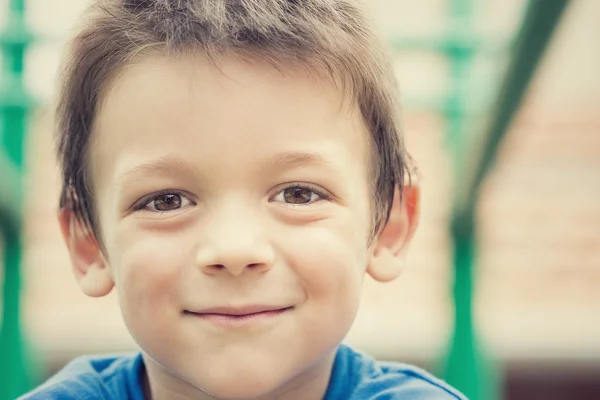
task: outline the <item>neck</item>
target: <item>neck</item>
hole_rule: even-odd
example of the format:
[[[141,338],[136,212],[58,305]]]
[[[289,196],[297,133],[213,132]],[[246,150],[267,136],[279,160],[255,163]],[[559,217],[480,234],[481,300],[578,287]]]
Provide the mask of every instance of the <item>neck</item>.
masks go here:
[[[167,371],[144,354],[144,360],[146,367],[143,379],[144,396],[145,400],[272,400],[322,400],[326,394],[329,383],[335,357],[335,349],[305,371],[268,393],[257,397],[237,397],[233,399],[227,399],[215,396],[205,392]]]

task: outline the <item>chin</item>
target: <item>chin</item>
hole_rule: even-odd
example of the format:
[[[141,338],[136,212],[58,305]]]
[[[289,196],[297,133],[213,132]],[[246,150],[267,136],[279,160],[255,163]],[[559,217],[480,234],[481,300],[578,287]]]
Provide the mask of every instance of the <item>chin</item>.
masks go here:
[[[248,379],[244,377],[237,377],[232,375],[227,379],[220,382],[213,382],[208,386],[202,387],[202,390],[208,394],[217,398],[225,400],[238,400],[259,398],[268,394],[272,394],[277,390],[279,385],[274,382],[259,381],[254,379]]]
[[[236,400],[257,398],[275,392],[287,379],[276,372],[282,373],[281,369],[277,368],[263,368],[254,364],[245,364],[244,360],[239,360],[228,368],[211,368],[199,377],[198,381],[196,386],[200,388],[205,392],[220,399]]]

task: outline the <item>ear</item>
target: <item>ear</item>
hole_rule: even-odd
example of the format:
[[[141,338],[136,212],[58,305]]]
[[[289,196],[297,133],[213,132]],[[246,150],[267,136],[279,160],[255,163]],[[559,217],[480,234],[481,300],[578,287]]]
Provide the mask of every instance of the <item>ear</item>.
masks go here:
[[[63,237],[68,248],[71,258],[73,271],[76,279],[83,292],[89,296],[94,297],[101,297],[107,295],[112,289],[114,285],[112,274],[104,257],[98,243],[93,234],[89,232],[77,219],[71,209],[63,208],[59,212],[59,221]]]
[[[404,268],[409,243],[413,236],[419,222],[420,200],[420,191],[417,185],[404,187],[401,197],[399,190],[396,190],[389,219],[382,231],[373,244],[373,253],[367,269],[367,273],[376,280],[382,282],[388,282],[397,278]]]

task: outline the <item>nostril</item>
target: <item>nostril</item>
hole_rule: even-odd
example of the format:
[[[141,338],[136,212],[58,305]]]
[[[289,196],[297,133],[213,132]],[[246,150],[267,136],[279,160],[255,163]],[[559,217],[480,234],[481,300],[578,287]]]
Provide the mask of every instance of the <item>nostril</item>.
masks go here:
[[[269,269],[266,263],[252,263],[247,266],[247,268],[251,270],[255,270],[259,272],[263,272],[268,270]]]
[[[236,264],[229,265],[223,264],[208,264],[201,268],[204,274],[215,276],[220,275],[225,271],[229,271],[233,275],[241,275],[245,271],[254,271],[258,273],[266,272],[269,268],[268,264],[264,263],[251,263],[247,264]]]
[[[210,274],[216,273],[217,272],[225,268],[225,266],[221,264],[211,264],[213,265],[208,265],[204,267],[204,272]]]

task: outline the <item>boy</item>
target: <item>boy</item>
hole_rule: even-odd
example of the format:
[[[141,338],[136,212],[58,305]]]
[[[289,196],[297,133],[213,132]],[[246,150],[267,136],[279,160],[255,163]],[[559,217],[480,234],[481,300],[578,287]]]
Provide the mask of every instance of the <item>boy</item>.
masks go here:
[[[398,122],[395,80],[379,43],[354,0],[106,0],[93,5],[84,26],[75,39],[66,66],[58,111],[59,152],[64,188],[59,219],[79,285],[88,296],[103,296],[116,289],[125,323],[141,350],[141,354],[80,358],[26,398],[31,399],[425,399],[464,399],[459,393],[421,371],[403,364],[381,363],[340,344],[354,320],[365,273],[382,282],[395,279],[401,272],[404,254],[418,222],[418,189],[403,180],[409,171]]]

